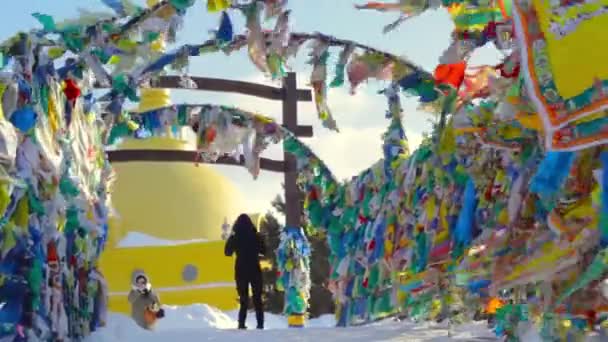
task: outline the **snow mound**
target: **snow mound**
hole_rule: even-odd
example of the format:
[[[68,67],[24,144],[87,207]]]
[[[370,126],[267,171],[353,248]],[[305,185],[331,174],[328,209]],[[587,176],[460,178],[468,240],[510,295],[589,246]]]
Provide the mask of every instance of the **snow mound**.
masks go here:
[[[235,320],[231,317],[218,309],[212,307],[205,304],[196,304],[184,307],[172,306],[164,306],[165,314],[165,318],[158,322],[157,330],[205,329],[231,329],[235,327]]]
[[[156,246],[174,246],[187,244],[194,243],[206,242],[209,241],[204,239],[186,240],[181,241],[179,240],[174,241],[172,240],[166,240],[157,238],[153,236],[138,232],[130,232],[117,244],[117,248],[147,247]]]

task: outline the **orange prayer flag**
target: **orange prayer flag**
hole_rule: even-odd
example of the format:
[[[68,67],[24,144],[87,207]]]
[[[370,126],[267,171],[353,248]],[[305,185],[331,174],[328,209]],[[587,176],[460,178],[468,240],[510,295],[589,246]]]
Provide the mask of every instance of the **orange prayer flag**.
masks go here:
[[[434,73],[435,83],[438,84],[450,85],[456,89],[459,89],[464,80],[465,72],[467,65],[465,61],[460,62],[451,64],[441,64],[437,66]]]
[[[504,304],[503,301],[498,298],[494,297],[488,302],[488,303],[486,307],[486,312],[490,314],[495,314],[497,310],[501,308]]]

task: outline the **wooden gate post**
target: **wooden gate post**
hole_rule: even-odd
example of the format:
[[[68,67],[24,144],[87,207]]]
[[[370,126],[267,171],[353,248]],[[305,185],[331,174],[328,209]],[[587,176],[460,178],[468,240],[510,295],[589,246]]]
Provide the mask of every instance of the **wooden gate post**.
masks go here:
[[[302,210],[301,206],[300,195],[297,183],[297,164],[296,157],[292,154],[284,150],[284,160],[285,166],[284,179],[285,201],[285,222],[287,227],[300,227]],[[283,80],[283,88],[282,119],[284,127],[293,133],[298,128],[298,107],[296,73],[290,72]]]
[[[301,222],[302,208],[297,181],[297,161],[295,156],[284,149],[284,162],[285,166],[284,177],[285,203],[285,217],[286,229],[291,228],[300,228]],[[290,72],[283,80],[283,98],[282,119],[284,127],[293,132],[298,125],[297,104],[297,82],[295,73]],[[306,320],[306,312],[301,313],[292,313],[287,318],[289,328],[303,328]]]

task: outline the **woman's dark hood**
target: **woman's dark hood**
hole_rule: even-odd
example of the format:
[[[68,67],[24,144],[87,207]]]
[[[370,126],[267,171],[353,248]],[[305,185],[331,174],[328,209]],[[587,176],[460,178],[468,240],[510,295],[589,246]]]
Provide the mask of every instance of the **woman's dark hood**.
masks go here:
[[[233,232],[238,236],[252,236],[257,234],[257,230],[250,217],[246,214],[240,214],[236,220],[233,226]]]

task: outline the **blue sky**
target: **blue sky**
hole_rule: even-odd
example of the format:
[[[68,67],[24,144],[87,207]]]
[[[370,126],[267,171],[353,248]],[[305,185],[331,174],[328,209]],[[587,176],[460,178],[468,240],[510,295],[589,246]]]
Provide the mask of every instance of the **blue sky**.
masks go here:
[[[389,34],[382,34],[382,27],[397,17],[395,13],[379,13],[371,11],[356,11],[354,5],[365,1],[341,0],[291,0],[289,6],[293,10],[291,30],[303,32],[321,32],[341,38],[354,40],[395,54],[404,56],[428,70],[433,70],[441,53],[449,45],[449,36],[453,26],[445,10],[430,11],[408,21]],[[348,178],[366,168],[381,157],[380,136],[387,124],[384,114],[386,107],[384,96],[375,93],[383,87],[381,82],[372,81],[360,88],[355,96],[350,96],[348,87],[329,90],[329,104],[342,132],[336,133],[328,131],[319,124],[313,104],[300,104],[299,109],[300,122],[314,125],[315,137],[305,140],[319,156],[323,158],[339,179]],[[30,13],[38,12],[52,15],[57,19],[72,18],[78,16],[78,8],[103,11],[104,7],[99,0],[12,0],[1,9],[0,42],[20,30],[26,30],[39,26]],[[244,51],[228,57],[222,54],[192,58],[188,73],[193,75],[243,80],[273,84],[259,73],[248,60]],[[263,172],[255,182],[244,169],[222,166],[213,166],[239,186],[245,198],[247,208],[243,212],[266,211],[272,198],[281,191],[282,175]],[[249,97],[196,91],[174,91],[172,95],[174,102],[209,103],[230,105],[280,118],[281,104]],[[210,38],[209,31],[217,27],[219,14],[207,14],[204,0],[198,0],[186,17],[183,29],[178,36],[178,44],[198,43]],[[417,102],[411,98],[404,98],[404,123],[411,147],[417,146],[422,132],[429,130],[431,115],[416,110]],[[305,64],[306,53],[301,53],[294,65],[300,87],[306,87],[311,68]],[[472,60],[476,64],[495,63],[497,55],[494,49],[484,48],[482,52],[476,54]],[[236,32],[242,32],[244,23],[238,12],[232,15]],[[269,149],[265,156],[280,159],[282,154],[280,147]],[[335,51],[332,57],[335,62],[339,51]]]

